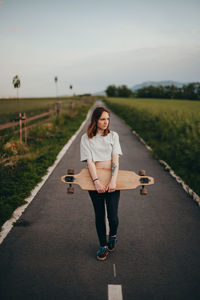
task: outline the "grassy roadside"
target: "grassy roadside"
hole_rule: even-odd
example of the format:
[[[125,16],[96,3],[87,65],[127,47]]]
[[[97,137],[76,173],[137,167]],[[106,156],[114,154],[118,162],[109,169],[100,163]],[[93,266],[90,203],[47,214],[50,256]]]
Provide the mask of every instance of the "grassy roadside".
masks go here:
[[[5,221],[10,218],[14,210],[25,203],[25,199],[29,196],[31,191],[46,173],[49,166],[53,164],[59,152],[78,128],[79,128],[86,116],[88,111],[93,104],[95,99],[91,98],[90,100],[77,102],[72,112],[69,108],[58,117],[53,117],[50,122],[37,126],[29,131],[28,142],[28,146],[20,145],[19,140],[13,136],[7,136],[0,141],[0,151],[1,155],[0,160],[0,228]]]
[[[166,161],[179,176],[200,196],[200,172],[199,174],[200,166],[200,103],[193,101],[170,100],[130,99],[108,98],[105,102],[109,108],[117,114],[129,124],[133,130],[134,130],[152,147],[155,157]]]

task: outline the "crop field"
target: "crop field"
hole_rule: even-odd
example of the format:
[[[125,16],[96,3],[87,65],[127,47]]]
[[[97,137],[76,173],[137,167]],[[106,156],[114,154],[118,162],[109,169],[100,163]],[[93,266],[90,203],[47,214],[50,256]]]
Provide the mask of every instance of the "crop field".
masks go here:
[[[29,98],[25,99],[0,99],[0,124],[12,121],[19,113],[26,113],[28,117],[38,113],[41,113],[50,109],[54,109],[55,103],[59,101],[60,103],[61,109],[67,109],[71,103],[72,99],[72,98],[41,98],[43,99],[37,98]],[[73,102],[74,101],[76,101],[76,97],[73,97]]]
[[[49,118],[27,130],[27,144],[23,139],[21,142],[19,134],[12,130],[2,134],[3,130],[1,131],[0,144],[0,227],[12,214],[15,209],[25,203],[25,199],[29,196],[31,191],[46,173],[49,166],[53,164],[59,152],[79,127],[85,118],[89,109],[97,99],[94,97],[73,97],[73,99],[61,100],[61,111],[57,114],[51,114]],[[57,99],[26,99],[17,101],[15,100],[0,100],[0,106],[1,110],[0,117],[6,115],[6,123],[12,121],[12,117],[20,112],[25,112],[30,115],[40,114],[43,110],[47,110],[53,106]]]
[[[136,131],[146,142],[153,149],[153,153],[155,157],[166,161],[170,165],[177,175],[181,177],[199,196],[200,194],[200,120],[200,101],[174,100],[153,99],[107,98],[106,103],[110,108],[130,125],[132,129]]]

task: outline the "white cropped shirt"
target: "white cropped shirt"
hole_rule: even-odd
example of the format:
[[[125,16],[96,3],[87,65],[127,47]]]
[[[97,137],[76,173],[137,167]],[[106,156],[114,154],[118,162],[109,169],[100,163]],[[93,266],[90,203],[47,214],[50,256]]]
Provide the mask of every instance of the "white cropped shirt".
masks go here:
[[[106,136],[102,136],[99,132],[92,138],[88,138],[87,134],[86,133],[82,136],[80,146],[80,156],[81,156],[80,160],[84,162],[88,159],[92,159],[94,162],[99,161],[107,161],[112,159],[112,154],[117,154],[122,155],[122,152],[121,147],[119,141],[119,137],[117,133],[113,131],[109,131],[111,132]]]

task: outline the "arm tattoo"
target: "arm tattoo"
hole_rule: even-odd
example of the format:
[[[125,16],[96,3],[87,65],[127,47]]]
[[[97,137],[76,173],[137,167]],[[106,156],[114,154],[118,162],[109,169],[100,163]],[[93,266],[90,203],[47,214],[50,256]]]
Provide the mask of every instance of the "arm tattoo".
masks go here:
[[[116,167],[117,167],[115,163],[113,161],[112,164],[112,175],[113,177]]]

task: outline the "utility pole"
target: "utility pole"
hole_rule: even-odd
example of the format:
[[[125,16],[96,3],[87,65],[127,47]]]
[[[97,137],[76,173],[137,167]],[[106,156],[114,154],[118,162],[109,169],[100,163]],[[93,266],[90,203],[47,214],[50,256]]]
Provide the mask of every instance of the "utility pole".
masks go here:
[[[55,76],[54,81],[55,81],[56,91],[56,99],[58,96],[58,91],[57,86],[58,78],[59,77]]]

